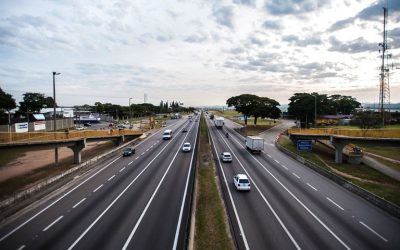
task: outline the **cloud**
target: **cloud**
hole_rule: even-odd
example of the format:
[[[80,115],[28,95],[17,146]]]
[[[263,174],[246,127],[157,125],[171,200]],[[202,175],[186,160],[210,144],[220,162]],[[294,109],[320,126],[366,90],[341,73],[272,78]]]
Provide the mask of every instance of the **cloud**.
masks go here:
[[[337,39],[333,36],[331,36],[329,40],[331,46],[328,51],[342,52],[347,53],[356,53],[367,52],[376,51],[378,48],[377,43],[369,42],[364,39],[364,38],[360,37],[352,41],[346,42],[342,42]]]
[[[300,14],[311,12],[318,9],[322,7],[330,2],[330,0],[272,0],[267,2],[265,5],[265,8],[268,13],[279,16],[281,15]]]
[[[240,5],[254,6],[253,7],[256,5],[256,0],[233,0],[233,3]]]
[[[388,43],[391,49],[396,49],[400,48],[400,28],[394,28],[396,29],[389,30],[388,33]]]
[[[194,34],[192,35],[191,35],[184,39],[185,42],[192,43],[202,43],[208,40],[208,36],[205,34]]]
[[[322,44],[322,42],[320,38],[316,35],[312,35],[308,37],[301,39],[298,36],[294,35],[286,35],[288,36],[283,36],[282,40],[291,44],[295,44],[296,46],[305,47],[311,45],[318,45]]]
[[[231,29],[234,29],[234,7],[232,6],[221,6],[223,7],[218,7],[214,9],[213,14],[214,17],[219,24],[227,27]]]
[[[354,20],[354,18],[346,18],[348,19],[341,20],[334,23],[334,24],[327,30],[331,32],[343,29],[353,24]]]
[[[282,25],[281,22],[277,21],[265,21],[263,24],[263,26],[265,29],[278,30],[282,29]]]
[[[245,49],[244,49],[240,47],[235,47],[237,48],[233,48],[229,50],[230,53],[235,54],[240,54],[245,52]]]

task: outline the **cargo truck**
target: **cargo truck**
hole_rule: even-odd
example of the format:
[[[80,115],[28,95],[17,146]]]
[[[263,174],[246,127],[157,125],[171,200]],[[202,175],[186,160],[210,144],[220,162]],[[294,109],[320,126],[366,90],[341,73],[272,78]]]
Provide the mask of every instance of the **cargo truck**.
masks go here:
[[[216,118],[215,118],[214,122],[216,127],[218,128],[222,128],[224,124],[224,118],[222,117],[218,117]]]
[[[245,141],[246,147],[250,152],[255,153],[260,153],[264,148],[264,139],[256,136],[247,136]]]

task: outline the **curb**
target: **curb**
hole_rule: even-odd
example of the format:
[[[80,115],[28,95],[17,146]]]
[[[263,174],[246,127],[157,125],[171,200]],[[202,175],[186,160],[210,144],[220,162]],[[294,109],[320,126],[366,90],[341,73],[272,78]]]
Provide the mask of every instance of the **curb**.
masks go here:
[[[20,192],[4,200],[0,201],[0,209],[3,209],[14,204],[19,201],[23,200],[38,192],[44,188],[57,181],[87,166],[89,166],[110,155],[132,143],[133,143],[141,137],[132,140],[108,152],[102,154],[84,162],[79,165],[72,168],[58,175],[43,181],[26,190]]]
[[[375,195],[364,189],[360,187],[355,185],[352,183],[333,173],[321,168],[313,163],[296,154],[291,152],[280,145],[276,139],[275,145],[280,151],[288,155],[294,159],[308,167],[327,178],[333,181],[346,189],[368,201],[374,205],[382,209],[395,217],[400,218],[400,207],[390,202],[385,200],[385,199]]]

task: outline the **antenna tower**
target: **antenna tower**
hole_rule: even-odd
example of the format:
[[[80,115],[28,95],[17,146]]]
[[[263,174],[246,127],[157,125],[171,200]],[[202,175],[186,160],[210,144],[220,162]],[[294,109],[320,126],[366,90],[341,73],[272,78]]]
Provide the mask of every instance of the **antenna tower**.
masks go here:
[[[385,123],[385,109],[389,109],[390,103],[390,99],[389,76],[389,65],[388,61],[392,55],[386,52],[389,48],[387,41],[387,33],[386,29],[388,13],[388,9],[384,7],[384,17],[383,42],[378,44],[381,49],[378,51],[383,54],[381,55],[382,61],[380,69],[381,73],[380,74],[380,81],[379,104],[379,111],[381,115],[382,122],[383,127]]]

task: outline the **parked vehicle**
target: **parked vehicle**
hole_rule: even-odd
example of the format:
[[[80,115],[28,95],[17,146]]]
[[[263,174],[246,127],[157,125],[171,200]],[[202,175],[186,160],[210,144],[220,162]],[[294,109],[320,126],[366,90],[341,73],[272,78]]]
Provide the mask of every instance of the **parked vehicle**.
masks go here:
[[[81,126],[77,126],[75,129],[79,131],[84,130],[85,130],[85,127]]]
[[[162,137],[164,140],[168,140],[172,138],[172,130],[168,129],[169,130],[165,130]]]
[[[225,162],[232,162],[232,157],[230,153],[228,152],[223,152],[221,155],[222,161]]]
[[[238,174],[234,176],[234,180],[233,180],[236,190],[239,190],[250,191],[250,181],[246,175],[244,174]]]
[[[91,123],[89,122],[87,122],[83,124],[85,125],[83,126],[87,127],[91,127]]]
[[[135,153],[135,149],[131,148],[132,147],[128,147],[124,149],[123,150],[123,157],[128,156],[130,156],[134,154]]]
[[[247,136],[246,138],[245,145],[246,143],[246,148],[252,152],[253,153],[260,153],[264,148],[264,139],[256,136]]]
[[[183,145],[182,150],[184,152],[190,152],[191,150],[191,144],[189,142],[185,142]]]
[[[217,128],[222,128],[224,125],[224,118],[222,117],[218,117],[214,119],[214,123]]]

